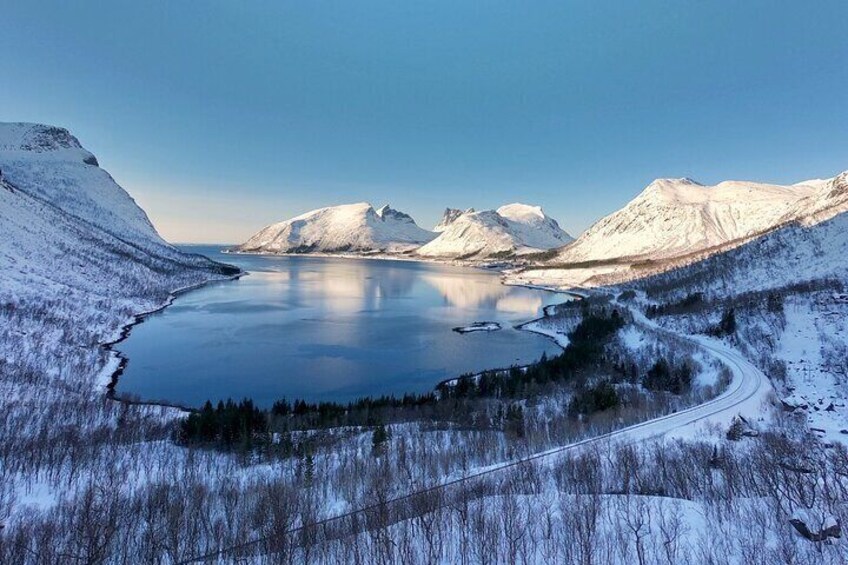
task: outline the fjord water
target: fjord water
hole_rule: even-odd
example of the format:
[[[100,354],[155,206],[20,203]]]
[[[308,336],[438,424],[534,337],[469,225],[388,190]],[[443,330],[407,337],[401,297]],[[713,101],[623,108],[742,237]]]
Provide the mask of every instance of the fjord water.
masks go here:
[[[251,273],[237,281],[215,283],[179,296],[171,306],[132,329],[129,338],[116,347],[130,360],[116,387],[118,394],[194,406],[208,400],[251,398],[264,407],[279,398],[346,401],[363,396],[431,391],[438,382],[464,373],[528,363],[559,348],[548,338],[512,327],[541,315],[544,306],[566,300],[563,295],[532,289],[502,286],[497,272],[416,262],[361,259],[222,254],[219,247],[188,246],[184,249],[238,266]],[[451,329],[481,321],[497,321],[504,329],[493,332],[456,333]]]

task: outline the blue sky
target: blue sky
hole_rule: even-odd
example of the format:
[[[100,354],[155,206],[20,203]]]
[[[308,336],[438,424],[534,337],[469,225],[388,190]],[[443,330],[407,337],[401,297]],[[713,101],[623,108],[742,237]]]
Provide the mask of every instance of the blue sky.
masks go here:
[[[689,176],[707,184],[734,177],[785,183],[833,175],[848,168],[848,2],[707,1],[535,2],[388,1],[220,2],[42,2],[32,0],[4,5],[0,38],[0,120],[35,121],[67,126],[147,211],[162,234],[172,241],[237,242],[264,225],[319,206],[366,200],[378,206],[388,201],[431,228],[445,206],[487,208],[514,201],[540,204],[574,235],[629,200],[654,178]]]

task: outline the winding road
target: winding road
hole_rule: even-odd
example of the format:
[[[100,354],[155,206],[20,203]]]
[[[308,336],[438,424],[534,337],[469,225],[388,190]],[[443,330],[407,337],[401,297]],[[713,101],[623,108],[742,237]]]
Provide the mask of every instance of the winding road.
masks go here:
[[[631,312],[634,323],[674,339],[686,341],[722,362],[731,371],[731,381],[725,390],[715,398],[696,406],[597,436],[547,450],[525,457],[475,470],[459,478],[393,498],[382,503],[356,509],[287,531],[286,536],[302,535],[307,532],[310,536],[320,535],[324,539],[332,539],[369,528],[369,519],[378,514],[391,524],[448,504],[460,497],[469,496],[468,491],[474,489],[477,495],[497,492],[499,479],[505,471],[529,464],[555,462],[556,456],[578,452],[591,446],[613,443],[629,444],[664,437],[693,437],[706,434],[707,429],[714,426],[726,429],[737,414],[753,421],[762,414],[764,402],[772,389],[767,376],[735,349],[714,338],[679,334],[658,325],[638,311],[628,307],[613,299],[612,303]],[[268,551],[267,546],[274,539],[266,537],[257,539],[239,546],[224,548],[179,563],[194,563],[215,560],[226,555],[242,557]]]

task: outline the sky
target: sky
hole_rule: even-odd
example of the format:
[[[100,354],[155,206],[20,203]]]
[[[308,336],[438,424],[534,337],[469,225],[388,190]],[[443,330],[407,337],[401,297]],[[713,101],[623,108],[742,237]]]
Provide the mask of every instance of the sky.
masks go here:
[[[45,2],[29,0],[4,4],[0,32],[0,120],[41,122],[68,127],[139,203],[165,238],[174,242],[238,243],[266,225],[318,207],[361,201],[390,205],[413,215],[423,227],[433,227],[446,207],[487,209],[516,201],[540,205],[574,236],[631,199],[655,177],[690,177],[707,184],[733,178],[785,183],[832,176],[848,168],[848,1],[719,1],[425,1],[186,2],[176,1]]]

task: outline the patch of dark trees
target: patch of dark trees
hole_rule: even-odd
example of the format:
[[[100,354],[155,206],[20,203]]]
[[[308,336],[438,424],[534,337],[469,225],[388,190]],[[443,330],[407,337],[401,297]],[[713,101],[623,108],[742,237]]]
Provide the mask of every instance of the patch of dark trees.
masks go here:
[[[208,400],[201,409],[190,414],[181,424],[177,439],[183,443],[193,443],[214,445],[223,449],[240,448],[246,450],[253,448],[254,439],[267,433],[268,428],[266,415],[249,398],[237,403],[230,399],[225,402],[221,400],[215,408]]]
[[[654,305],[649,305],[646,310],[646,316],[652,319],[660,316],[691,313],[695,311],[704,303],[704,295],[700,292],[696,292],[688,295],[682,299],[673,303]]]
[[[483,397],[510,398],[526,398],[549,383],[579,380],[579,377],[602,365],[607,361],[604,355],[604,345],[611,336],[625,324],[617,309],[609,313],[603,310],[593,314],[586,310],[583,314],[581,321],[568,335],[569,343],[561,354],[549,358],[545,355],[537,362],[525,368],[514,367],[506,371],[486,371],[477,376],[465,375],[461,377],[453,384],[442,383],[437,389],[441,398],[448,399]]]
[[[735,311],[732,307],[724,311],[724,312],[720,321],[717,325],[709,329],[708,333],[716,337],[730,336],[735,334],[737,326]]]
[[[642,379],[642,385],[648,390],[655,392],[668,392],[676,395],[680,395],[684,394],[690,390],[692,382],[693,372],[692,368],[689,364],[685,363],[673,367],[665,358],[659,358]]]

